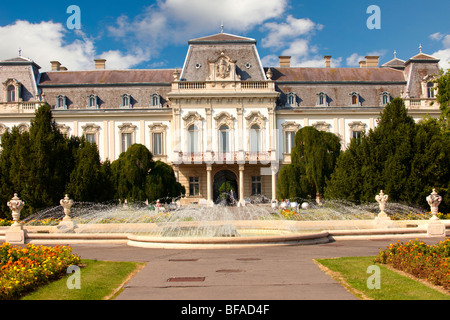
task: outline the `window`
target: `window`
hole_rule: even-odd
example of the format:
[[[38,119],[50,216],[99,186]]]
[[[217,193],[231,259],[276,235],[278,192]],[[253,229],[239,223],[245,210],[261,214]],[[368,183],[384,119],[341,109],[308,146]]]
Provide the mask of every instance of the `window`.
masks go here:
[[[190,153],[194,153],[198,152],[198,129],[195,125],[191,125],[188,129],[188,152]]]
[[[435,98],[435,92],[434,83],[432,82],[428,82],[427,85],[427,97],[430,98]]]
[[[58,95],[57,98],[56,102],[56,106],[54,107],[59,108],[65,108],[63,109],[67,108],[66,103],[66,97],[62,95]]]
[[[285,131],[286,147],[285,154],[291,154],[291,152],[295,145],[295,136],[296,132],[292,131],[287,131],[286,133]]]
[[[361,131],[353,131],[352,135],[353,139],[359,139],[361,136]]]
[[[85,134],[85,137],[86,141],[90,142],[91,143],[97,143],[96,140],[96,134]]]
[[[128,94],[123,94],[121,97],[121,107],[126,108],[131,108],[131,96]]]
[[[219,152],[223,153],[227,153],[230,152],[229,130],[228,126],[224,125],[220,127],[219,132]]]
[[[328,106],[328,97],[326,93],[322,92],[321,92],[317,94],[318,98],[317,99],[317,106]]]
[[[250,130],[250,151],[253,152],[260,152],[261,150],[261,131],[259,126],[257,125],[253,125]]]
[[[261,195],[261,176],[252,176],[252,195]]]
[[[161,99],[160,100],[160,95],[156,93],[154,93],[151,98],[151,107],[161,107],[160,101]]]
[[[164,134],[160,133],[152,133],[153,139],[152,143],[153,149],[152,151],[153,155],[161,155],[163,154],[162,143],[163,138],[162,135]]]
[[[128,148],[132,145],[132,137],[133,139],[132,133],[122,133],[122,148],[121,152],[126,152]]]
[[[292,92],[289,92],[287,95],[287,106],[293,107],[297,107],[298,106],[297,97],[296,93]]]
[[[390,93],[386,92],[383,92],[382,95],[382,105],[386,105],[391,102],[391,98]]]
[[[199,177],[190,177],[189,180],[189,195],[192,196],[198,196],[199,194]]]
[[[351,102],[351,106],[361,106],[361,102],[360,95],[358,93],[354,92],[352,92],[351,94],[350,92],[351,99],[350,104]]]
[[[92,94],[88,96],[87,107],[90,108],[98,108],[98,97],[96,95]]]
[[[11,102],[16,101],[15,94],[16,93],[15,90],[15,86],[11,85],[7,87],[7,102]]]

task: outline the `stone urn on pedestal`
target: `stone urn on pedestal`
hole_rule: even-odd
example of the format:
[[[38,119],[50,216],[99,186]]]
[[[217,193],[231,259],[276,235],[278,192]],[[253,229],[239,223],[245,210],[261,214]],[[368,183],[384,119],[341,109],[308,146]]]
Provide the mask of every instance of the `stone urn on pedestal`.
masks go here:
[[[20,213],[26,203],[19,198],[17,193],[15,193],[12,199],[7,202],[7,206],[11,209],[12,215],[14,222],[5,234],[5,241],[9,243],[21,244],[25,243],[26,234],[26,230],[23,229],[23,225],[20,222]]]
[[[389,196],[386,193],[385,195],[382,189],[379,194],[375,196],[375,200],[379,203],[380,212],[375,219],[378,224],[385,224],[391,221],[390,217],[386,214],[385,209]]]
[[[428,224],[427,229],[428,236],[445,236],[445,224],[441,222],[437,215],[442,198],[436,191],[436,189],[433,189],[432,193],[428,196],[426,198],[427,201],[430,206],[432,216],[429,221],[431,222]]]
[[[75,225],[70,216],[71,208],[73,205],[74,201],[66,194],[64,198],[60,200],[60,205],[63,207],[65,216],[64,217],[58,226],[58,230],[64,232],[74,232]]]

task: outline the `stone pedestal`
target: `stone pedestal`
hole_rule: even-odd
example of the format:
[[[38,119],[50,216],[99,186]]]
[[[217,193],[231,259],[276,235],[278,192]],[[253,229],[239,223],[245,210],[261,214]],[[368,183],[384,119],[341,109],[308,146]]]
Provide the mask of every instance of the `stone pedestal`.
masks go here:
[[[440,220],[437,215],[442,198],[436,191],[434,188],[432,192],[426,199],[431,209],[432,216],[429,221],[430,221],[427,227],[427,235],[430,237],[445,237],[446,233],[446,226]]]
[[[26,234],[27,236],[26,230],[23,229],[23,225],[20,222],[20,212],[25,204],[18,196],[16,193],[13,197],[7,204],[10,209],[11,209],[14,222],[9,229],[5,232],[5,242],[13,244],[24,244],[26,241]]]
[[[430,237],[445,237],[446,235],[446,226],[441,221],[433,220],[435,221],[430,221],[430,222],[427,226],[427,236]]]

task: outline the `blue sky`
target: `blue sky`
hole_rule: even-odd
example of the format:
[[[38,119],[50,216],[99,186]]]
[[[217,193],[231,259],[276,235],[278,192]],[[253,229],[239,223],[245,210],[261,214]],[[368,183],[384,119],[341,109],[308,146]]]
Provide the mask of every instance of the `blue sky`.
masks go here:
[[[324,55],[332,55],[334,66],[353,67],[366,55],[380,55],[380,63],[389,62],[395,49],[399,58],[406,60],[419,52],[419,43],[423,48],[423,52],[440,58],[442,67],[449,68],[450,52],[450,4],[448,0],[421,1],[391,0],[294,1],[284,0],[169,0],[149,1],[129,0],[125,2],[67,1],[49,1],[42,2],[22,0],[0,3],[0,40],[2,44],[0,51],[0,59],[7,59],[18,55],[18,48],[22,48],[22,55],[36,61],[44,71],[50,69],[50,60],[57,60],[71,70],[93,69],[93,58],[107,58],[107,68],[167,68],[182,67],[190,39],[220,32],[220,25],[223,20],[225,32],[257,39],[259,54],[265,66],[276,66],[279,55],[292,55],[292,65],[307,67],[322,67]],[[381,11],[381,29],[368,30],[366,22],[371,15],[366,12],[369,5],[377,5]],[[81,30],[72,30],[67,27],[67,19],[72,15],[66,11],[71,4],[80,7]]]

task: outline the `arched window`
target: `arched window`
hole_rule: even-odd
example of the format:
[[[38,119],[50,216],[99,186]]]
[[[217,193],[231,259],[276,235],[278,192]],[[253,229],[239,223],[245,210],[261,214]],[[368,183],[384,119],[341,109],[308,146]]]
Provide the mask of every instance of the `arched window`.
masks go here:
[[[16,101],[15,92],[16,94],[15,86],[13,85],[11,85],[7,87],[7,101],[10,102]]]
[[[229,127],[225,125],[222,125],[219,129],[219,152],[223,153],[227,153],[230,152],[229,130]]]
[[[353,105],[357,105],[358,101],[357,97],[358,96],[354,95],[352,97],[352,103]]]
[[[250,130],[250,152],[260,152],[261,150],[261,130],[259,126],[257,125],[253,125]]]
[[[158,93],[154,93],[153,95],[152,93],[151,103],[151,107],[161,107],[161,98],[159,94]]]
[[[190,153],[194,153],[198,152],[198,130],[197,126],[193,125],[191,125],[188,129],[188,152]]]
[[[121,107],[126,108],[131,108],[131,96],[128,94],[123,94],[121,97]]]
[[[58,95],[57,97],[56,104],[56,108],[66,108],[66,97],[63,95]]]
[[[97,95],[92,94],[88,96],[87,107],[90,108],[98,108],[98,99]]]

